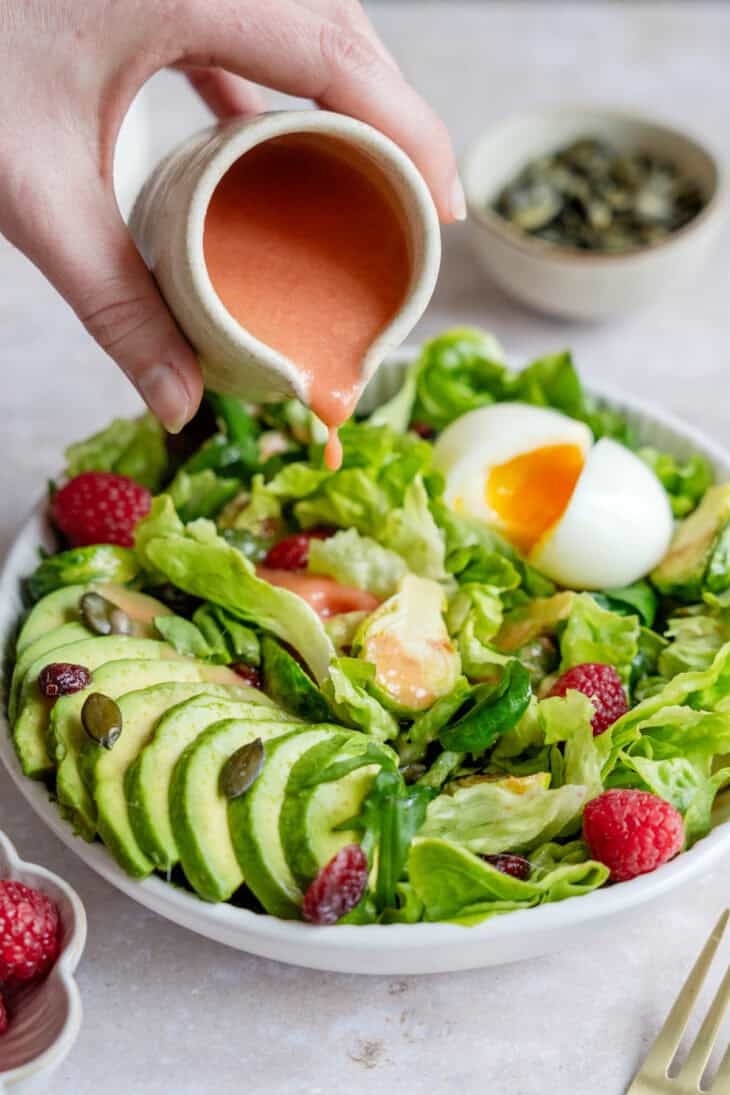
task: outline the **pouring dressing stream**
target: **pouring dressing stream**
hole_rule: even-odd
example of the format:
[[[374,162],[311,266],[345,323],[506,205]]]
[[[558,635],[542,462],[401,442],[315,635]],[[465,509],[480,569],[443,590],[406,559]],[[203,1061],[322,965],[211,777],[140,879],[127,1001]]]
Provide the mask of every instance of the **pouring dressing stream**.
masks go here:
[[[294,111],[264,115],[202,132],[171,153],[155,170],[139,196],[129,226],[179,324],[199,353],[207,387],[254,402],[296,397],[308,405],[330,430],[324,458],[329,469],[339,467],[343,455],[336,429],[352,414],[363,388],[385,356],[406,337],[426,307],[434,287],[440,259],[439,223],[428,189],[414,165],[396,145],[373,128],[346,117],[322,111]]]

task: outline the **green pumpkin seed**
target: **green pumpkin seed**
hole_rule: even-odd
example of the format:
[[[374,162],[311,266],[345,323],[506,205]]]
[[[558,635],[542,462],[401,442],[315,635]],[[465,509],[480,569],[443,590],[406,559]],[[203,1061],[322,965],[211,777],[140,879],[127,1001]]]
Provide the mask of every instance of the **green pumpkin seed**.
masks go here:
[[[94,592],[87,592],[81,598],[79,604],[81,618],[85,625],[96,634],[105,636],[111,634],[111,626],[110,614],[114,606],[101,595]]]
[[[114,700],[105,694],[96,692],[89,695],[85,701],[81,713],[81,718],[84,729],[88,736],[99,745],[108,750],[112,748],[121,735],[122,729],[122,714],[120,708]]]
[[[701,190],[695,180],[682,176],[675,165],[642,151],[618,151],[605,141],[586,135],[555,152],[531,161],[498,197],[494,208],[516,227],[549,243],[579,250],[609,253],[629,251],[659,242],[698,214],[704,203]]]
[[[118,635],[131,635],[133,631],[133,625],[129,616],[120,607],[114,607],[109,615],[109,619],[111,627],[111,634]]]
[[[265,752],[262,740],[259,738],[241,747],[228,758],[221,771],[220,780],[220,790],[224,796],[232,800],[242,795],[252,786],[262,771],[265,758]]]

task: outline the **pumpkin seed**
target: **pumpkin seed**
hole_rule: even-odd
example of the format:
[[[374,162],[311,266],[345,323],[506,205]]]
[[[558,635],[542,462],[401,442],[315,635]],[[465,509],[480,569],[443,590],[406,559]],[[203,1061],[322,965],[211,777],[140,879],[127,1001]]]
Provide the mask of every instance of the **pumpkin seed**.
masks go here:
[[[220,787],[221,793],[230,799],[237,798],[246,792],[253,784],[261,773],[265,758],[265,752],[262,740],[258,738],[241,747],[228,758],[221,771],[220,780]]]
[[[102,693],[95,692],[90,694],[84,702],[81,713],[81,718],[84,729],[88,736],[99,745],[108,750],[112,748],[121,735],[122,729],[122,713],[116,702],[110,697]]]
[[[410,784],[415,782],[425,774],[427,770],[426,765],[414,762],[406,764],[400,768],[400,772],[406,784]]]
[[[99,635],[110,635],[112,626],[109,613],[115,607],[101,595],[94,592],[87,592],[81,598],[79,604],[81,618],[88,628]]]
[[[643,151],[620,152],[604,141],[586,135],[557,151],[528,163],[518,176],[502,190],[493,208],[521,230],[555,245],[596,252],[617,253],[633,250],[660,241],[695,217],[705,205],[701,190],[694,180],[681,175],[676,165]]]
[[[131,635],[133,630],[132,622],[129,616],[119,607],[114,607],[109,615],[109,619],[111,627],[111,633],[115,635]]]
[[[83,622],[95,633],[104,636],[112,634],[117,635],[129,635],[133,633],[133,624],[127,613],[97,592],[88,592],[81,597],[79,607]]]

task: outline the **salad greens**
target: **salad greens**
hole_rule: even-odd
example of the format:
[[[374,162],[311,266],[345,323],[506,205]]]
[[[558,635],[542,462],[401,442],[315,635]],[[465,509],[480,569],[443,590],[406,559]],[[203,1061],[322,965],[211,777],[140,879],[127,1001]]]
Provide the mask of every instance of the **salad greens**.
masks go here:
[[[130,475],[156,492],[149,514],[137,526],[134,550],[105,545],[63,550],[42,560],[28,582],[30,597],[60,631],[77,620],[66,604],[60,614],[59,592],[107,582],[161,597],[173,610],[148,611],[129,660],[140,659],[139,688],[156,684],[154,660],[176,653],[175,680],[204,680],[217,697],[236,679],[226,666],[258,673],[262,691],[238,703],[246,715],[206,728],[199,706],[193,723],[176,714],[179,758],[167,738],[152,739],[168,759],[172,808],[165,839],[170,847],[175,818],[184,818],[187,842],[194,827],[188,773],[196,763],[209,782],[229,753],[257,741],[264,754],[267,810],[240,803],[229,809],[214,796],[198,807],[214,828],[223,894],[246,885],[258,900],[297,916],[296,885],[310,864],[324,865],[345,842],[360,841],[368,858],[371,882],[346,923],[449,921],[471,925],[494,915],[586,893],[607,883],[608,871],[580,840],[583,806],[607,788],[639,788],[670,801],[683,816],[687,848],[710,830],[717,797],[730,783],[730,485],[714,486],[711,467],[699,454],[683,460],[640,443],[626,420],[585,393],[568,352],[548,354],[515,371],[492,334],[462,327],[428,341],[390,402],[342,427],[343,465],[337,472],[324,467],[322,425],[296,400],[253,409],[215,394],[178,439],[167,439],[150,416],[113,425],[67,450],[67,476],[96,469]],[[664,485],[679,525],[670,551],[654,572],[629,586],[590,593],[558,588],[492,529],[447,507],[429,438],[472,409],[507,399],[557,409],[636,450]],[[593,702],[581,692],[549,695],[559,673],[587,662],[614,666],[626,693],[628,711],[595,737]],[[15,682],[21,708],[16,745],[36,733],[35,754],[44,758],[49,735],[29,677]],[[293,586],[266,557],[274,544],[315,530]],[[73,766],[90,773],[97,758],[74,728],[70,704],[53,717]],[[482,857],[516,852],[529,858],[529,878],[511,878]],[[46,638],[33,652],[36,676],[54,649]],[[199,853],[184,845],[180,861],[198,863],[190,878],[202,876]],[[316,743],[300,757],[298,734]],[[55,759],[49,758],[41,773],[53,782]],[[234,850],[246,845],[245,878]],[[176,803],[174,788],[186,786],[184,804]],[[327,607],[333,587],[343,600]],[[24,654],[19,677],[33,660]]]

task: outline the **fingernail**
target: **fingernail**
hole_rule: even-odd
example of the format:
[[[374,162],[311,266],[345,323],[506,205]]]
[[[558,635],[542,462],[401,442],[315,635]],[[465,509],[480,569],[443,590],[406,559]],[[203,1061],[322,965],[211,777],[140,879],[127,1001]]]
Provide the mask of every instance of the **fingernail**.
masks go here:
[[[157,364],[145,369],[137,381],[137,387],[143,399],[169,432],[175,434],[179,433],[189,419],[189,397],[186,389],[173,367],[165,364]]]
[[[465,196],[462,184],[458,175],[456,175],[452,185],[450,203],[451,213],[454,220],[459,221],[464,221],[467,216],[467,212]]]

